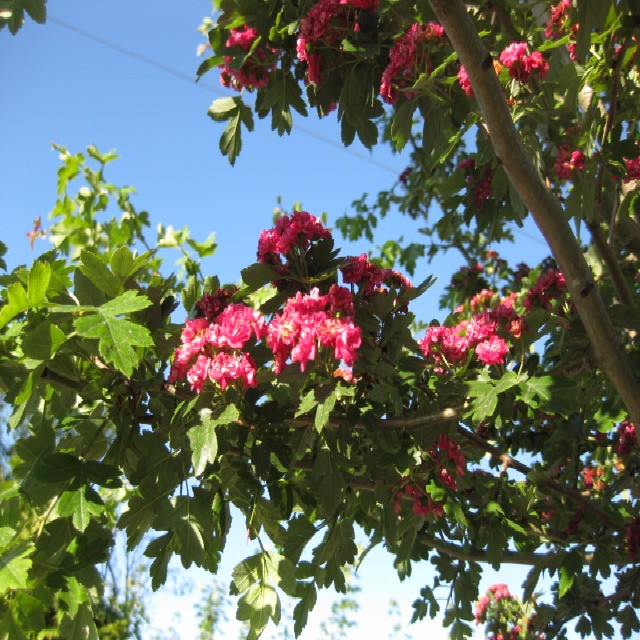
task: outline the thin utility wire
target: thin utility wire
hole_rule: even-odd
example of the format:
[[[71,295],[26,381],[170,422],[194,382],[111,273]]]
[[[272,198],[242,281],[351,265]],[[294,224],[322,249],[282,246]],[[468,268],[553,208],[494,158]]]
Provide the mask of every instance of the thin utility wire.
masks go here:
[[[188,82],[192,86],[197,86],[222,97],[227,96],[218,87],[200,81],[196,82],[194,77],[177,69],[99,35],[50,15],[46,18],[50,22],[102,45],[119,53],[170,75],[182,81]],[[348,154],[389,173],[395,177],[398,177],[398,169],[389,166],[353,149],[346,148],[338,144],[331,138],[323,136],[312,130],[300,125],[296,125],[296,129],[309,136],[340,151]]]
[[[47,21],[117,52],[125,56],[152,67],[177,79],[186,82],[191,86],[197,86],[222,97],[226,95],[217,86],[202,82],[196,82],[193,76],[156,60],[104,37],[48,14]],[[357,151],[338,144],[332,139],[322,135],[302,125],[296,125],[296,129],[306,135],[331,147],[387,172],[397,178],[398,170],[378,161],[371,157]],[[540,238],[517,227],[513,233],[521,235],[544,246],[548,245]]]

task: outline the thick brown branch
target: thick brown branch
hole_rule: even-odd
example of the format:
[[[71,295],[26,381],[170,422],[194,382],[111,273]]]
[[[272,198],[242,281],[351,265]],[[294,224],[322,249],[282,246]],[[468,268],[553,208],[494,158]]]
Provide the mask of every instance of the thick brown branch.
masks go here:
[[[502,87],[490,62],[491,58],[461,0],[430,0],[430,4],[446,32],[468,74],[491,138],[495,153],[520,197],[538,225],[566,279],[568,289],[592,344],[599,364],[608,376],[619,394],[633,422],[640,423],[640,395],[630,362],[620,343],[588,266],[557,199],[544,183],[522,141],[511,118]]]
[[[437,413],[433,414],[404,418],[394,418],[381,420],[382,427],[397,428],[408,430],[438,426],[457,419],[461,418],[462,407],[450,407],[444,409]]]
[[[440,552],[447,555],[461,560],[479,562],[490,562],[486,552],[480,550],[468,549],[452,543],[446,542],[422,532],[420,535],[420,542],[426,546],[435,549]],[[501,554],[501,563],[528,565],[535,565],[545,561],[547,554],[503,550]],[[591,557],[585,556],[584,561],[586,565],[590,562]]]

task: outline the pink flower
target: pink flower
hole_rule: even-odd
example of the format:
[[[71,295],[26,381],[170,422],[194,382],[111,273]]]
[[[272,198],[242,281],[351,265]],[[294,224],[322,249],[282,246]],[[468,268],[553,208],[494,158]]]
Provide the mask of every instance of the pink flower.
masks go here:
[[[538,279],[533,287],[528,292],[523,304],[527,311],[531,311],[536,306],[542,307],[549,311],[552,309],[552,301],[566,295],[566,282],[562,273],[553,269],[548,269],[546,273],[542,274]]]
[[[509,348],[507,344],[503,339],[496,335],[492,335],[489,339],[479,343],[476,347],[476,354],[482,363],[486,365],[503,364],[505,356],[509,353]]]
[[[561,36],[561,29],[565,20],[566,15],[571,8],[571,0],[561,0],[556,6],[552,7],[550,17],[547,22],[545,32],[545,37],[548,38],[557,37]]]
[[[269,264],[282,264],[280,255],[288,255],[295,249],[306,251],[313,241],[331,237],[329,230],[325,228],[321,220],[307,212],[297,211],[290,216],[281,216],[276,221],[276,226],[271,229],[262,231],[259,238],[257,255],[259,262]]]
[[[586,159],[584,153],[578,150],[572,151],[565,145],[560,147],[559,153],[554,163],[554,171],[560,180],[568,180],[576,169],[580,170],[584,169]]]
[[[624,161],[627,173],[624,179],[624,183],[628,183],[635,180],[640,180],[640,157],[629,159],[625,158]]]
[[[293,362],[299,362],[301,370],[304,371],[309,360],[315,360],[318,348],[323,347],[333,349],[335,359],[344,361],[347,366],[353,366],[357,356],[357,350],[361,344],[361,331],[346,312],[352,305],[350,292],[338,287],[329,295],[321,295],[316,287],[308,294],[298,293],[287,301],[282,312],[274,317],[266,331],[266,341],[274,356],[274,367],[276,374],[280,373],[289,359]],[[342,306],[333,306],[336,301]],[[337,318],[336,313],[344,314]]]
[[[275,68],[278,55],[277,50],[259,43],[245,58],[239,67],[234,64],[234,57],[230,55],[224,56],[224,63],[218,66],[221,68],[220,80],[222,85],[239,91],[244,88],[257,89],[267,86],[270,80],[271,74]],[[228,49],[239,48],[244,52],[249,52],[260,35],[254,27],[244,25],[238,28],[232,28],[225,45]]]
[[[627,456],[636,446],[637,442],[637,432],[634,424],[628,420],[624,420],[620,424],[617,430],[618,441],[616,447],[616,452],[618,456],[623,457]]]
[[[467,96],[472,97],[474,96],[474,92],[469,78],[465,66],[461,65],[457,75],[459,83],[463,91]]]
[[[535,74],[539,78],[544,78],[548,72],[549,66],[542,56],[540,52],[527,53],[528,47],[527,42],[513,42],[504,49],[499,58],[501,63],[508,68],[510,76],[521,82],[527,82],[531,76]]]
[[[215,348],[243,349],[253,333],[258,341],[265,333],[265,320],[261,313],[243,304],[231,304],[220,313],[215,324],[210,325],[207,335],[207,339]]]

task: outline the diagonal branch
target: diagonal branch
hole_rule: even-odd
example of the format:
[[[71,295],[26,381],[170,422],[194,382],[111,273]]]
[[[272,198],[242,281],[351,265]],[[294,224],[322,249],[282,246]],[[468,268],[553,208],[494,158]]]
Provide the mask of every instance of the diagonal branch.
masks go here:
[[[565,277],[568,289],[594,349],[599,365],[607,375],[620,396],[633,422],[640,425],[640,393],[630,362],[620,343],[579,245],[568,224],[561,205],[544,183],[522,141],[511,118],[502,87],[493,68],[491,56],[479,36],[462,0],[429,0],[434,12],[443,26],[469,77],[490,135],[496,156],[503,166],[511,182],[541,231]]]

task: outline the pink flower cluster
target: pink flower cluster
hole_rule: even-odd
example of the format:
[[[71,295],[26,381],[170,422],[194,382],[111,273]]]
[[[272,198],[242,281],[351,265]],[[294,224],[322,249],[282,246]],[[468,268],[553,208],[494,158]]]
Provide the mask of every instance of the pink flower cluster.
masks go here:
[[[430,455],[435,462],[436,476],[443,485],[455,491],[458,489],[456,481],[449,470],[445,465],[448,463],[453,463],[455,476],[462,477],[466,471],[466,460],[460,449],[460,446],[446,434],[440,434],[437,443],[430,451]]]
[[[550,16],[546,24],[545,35],[546,38],[556,38],[562,36],[562,29],[568,13],[572,9],[571,0],[560,0],[559,3],[551,8]]]
[[[477,211],[480,211],[485,201],[489,200],[492,195],[492,184],[494,175],[494,171],[491,169],[487,169],[476,185],[474,195],[474,206]]]
[[[358,10],[368,10],[372,11],[378,8],[380,0],[319,0],[300,21],[300,30],[297,41],[297,56],[300,61],[308,63],[306,77],[308,82],[318,85],[322,82],[322,66],[326,61],[323,57],[322,50],[338,48],[340,43],[346,35],[360,31],[357,19]]]
[[[526,297],[523,302],[524,306],[527,311],[531,311],[534,307],[541,307],[549,311],[552,309],[552,300],[563,298],[566,294],[566,282],[562,273],[554,269],[548,269],[546,273],[542,274],[538,279],[535,284],[528,292]]]
[[[513,597],[506,584],[501,583],[492,585],[488,588],[486,594],[480,597],[475,608],[475,620],[476,624],[486,621],[486,612],[489,605],[492,601],[496,602],[503,598],[513,599]]]
[[[464,66],[461,65],[457,75],[459,83],[463,92],[469,97],[474,97],[474,92],[467,72]]]
[[[261,313],[243,304],[228,304],[212,322],[206,316],[187,321],[181,335],[181,346],[176,349],[168,380],[172,383],[185,378],[194,392],[200,393],[207,382],[216,383],[223,390],[235,380],[240,380],[244,389],[256,386],[256,366],[250,355],[243,350],[253,335],[257,341],[262,338],[265,332],[265,320]]]
[[[507,331],[512,330],[512,336],[522,331],[522,325],[514,309],[505,305],[499,305],[497,309],[476,314],[469,320],[464,320],[452,327],[442,326],[430,326],[419,343],[425,357],[435,365],[434,371],[440,374],[444,373],[444,366],[449,367],[466,362],[471,351],[475,348],[475,355],[481,363],[486,365],[503,364],[510,348],[505,340],[497,334],[503,320],[507,321]]]
[[[581,474],[584,486],[586,490],[592,490],[599,492],[603,490],[605,485],[603,479],[604,473],[604,469],[599,466],[595,468],[589,465],[582,470]]]
[[[288,256],[295,249],[307,250],[313,241],[331,237],[329,230],[325,228],[320,219],[305,211],[296,211],[290,216],[282,216],[277,218],[275,227],[271,229],[262,231],[259,237],[257,256],[259,262],[279,267],[283,265],[282,256]]]
[[[435,501],[425,494],[423,490],[414,483],[408,481],[401,492],[396,493],[393,508],[395,513],[400,513],[403,497],[406,496],[412,499],[412,510],[414,514],[425,518],[431,515],[437,518],[444,516],[444,502],[440,501]]]
[[[618,425],[617,434],[618,441],[616,447],[616,452],[618,456],[623,457],[627,456],[636,447],[638,438],[635,425],[628,420],[624,420]]]
[[[560,180],[569,180],[574,170],[584,170],[586,157],[583,152],[577,150],[571,151],[565,144],[559,148],[559,153],[554,162],[554,172]]]
[[[361,291],[364,296],[368,296],[382,289],[385,284],[396,289],[404,289],[411,288],[412,284],[405,276],[394,270],[390,269],[383,269],[368,260],[368,256],[364,253],[358,256],[350,256],[345,259],[340,269],[344,284],[358,284]]]
[[[640,181],[640,157],[629,159],[625,158],[624,161],[627,173],[624,179],[624,183],[628,183],[632,181]]]
[[[430,70],[431,64],[428,54],[428,45],[432,42],[438,43],[444,39],[444,29],[438,22],[429,22],[425,24],[414,23],[405,34],[396,40],[390,52],[389,62],[382,75],[380,94],[383,100],[390,104],[396,104],[402,90],[414,84],[421,72]]]
[[[491,198],[492,194],[492,184],[494,175],[494,171],[490,168],[486,169],[478,180],[476,173],[476,163],[475,158],[469,157],[458,162],[457,167],[465,171],[465,180],[468,189],[468,193],[473,192],[473,201],[475,209],[479,211],[482,207],[485,201]]]
[[[319,347],[332,349],[336,360],[341,360],[348,366],[352,366],[357,356],[356,352],[361,343],[361,329],[355,324],[351,315],[353,308],[351,293],[344,288],[333,284],[327,295],[321,295],[316,287],[307,295],[298,292],[295,297],[289,299],[281,313],[276,315],[269,325],[266,332],[266,341],[274,355],[274,367],[277,375],[286,366],[287,360],[300,363],[300,369],[304,371],[309,360],[314,360]]]
[[[220,77],[221,84],[225,87],[231,87],[239,91],[244,88],[255,89],[266,87],[269,83],[271,72],[275,69],[278,50],[258,44],[238,69],[232,66],[233,56],[224,56],[225,63],[219,66],[222,70]],[[239,47],[243,52],[249,52],[252,48],[259,35],[256,29],[247,25],[230,30],[230,34],[225,44],[227,48]]]
[[[579,25],[570,23],[568,19],[569,13],[572,7],[571,0],[560,0],[559,3],[551,8],[551,13],[546,25],[545,32],[546,39],[559,38],[563,36],[563,31],[568,32],[572,35],[574,40],[567,45],[571,61],[576,61],[576,44],[575,39],[579,29]]]
[[[231,301],[232,296],[237,292],[238,288],[235,286],[228,286],[219,289],[215,294],[205,294],[196,304],[197,315],[206,318],[210,321],[213,321]]]
[[[513,42],[504,49],[499,57],[500,62],[508,68],[511,77],[521,82],[526,82],[533,76],[541,79],[545,77],[549,70],[549,65],[543,57],[541,53],[536,51],[530,54],[528,52],[528,46],[526,42]]]

